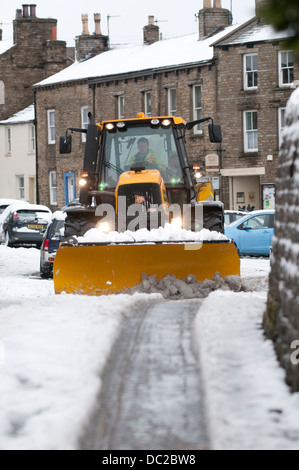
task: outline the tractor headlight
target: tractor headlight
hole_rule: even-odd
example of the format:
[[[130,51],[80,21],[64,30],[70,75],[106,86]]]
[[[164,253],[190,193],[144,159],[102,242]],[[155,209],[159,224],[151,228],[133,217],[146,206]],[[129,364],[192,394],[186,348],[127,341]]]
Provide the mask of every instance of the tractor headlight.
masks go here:
[[[97,227],[98,231],[102,233],[107,234],[112,230],[112,227],[110,223],[108,222],[99,222],[97,225]]]
[[[81,186],[82,188],[86,186],[87,184],[87,179],[83,178],[82,177],[79,181],[80,188]]]
[[[182,218],[180,217],[174,217],[171,222],[171,226],[175,227],[176,228],[182,228]]]

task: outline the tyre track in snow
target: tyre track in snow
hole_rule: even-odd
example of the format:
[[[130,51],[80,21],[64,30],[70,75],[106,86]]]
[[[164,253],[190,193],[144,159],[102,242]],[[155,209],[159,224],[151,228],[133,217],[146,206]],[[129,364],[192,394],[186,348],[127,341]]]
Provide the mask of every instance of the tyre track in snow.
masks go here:
[[[98,405],[81,440],[80,447],[85,450],[195,450],[208,448],[208,440],[205,425],[203,398],[200,386],[200,377],[196,360],[192,351],[192,323],[200,305],[200,301],[184,301],[154,302],[132,313],[124,322],[123,328],[114,348],[105,372]]]

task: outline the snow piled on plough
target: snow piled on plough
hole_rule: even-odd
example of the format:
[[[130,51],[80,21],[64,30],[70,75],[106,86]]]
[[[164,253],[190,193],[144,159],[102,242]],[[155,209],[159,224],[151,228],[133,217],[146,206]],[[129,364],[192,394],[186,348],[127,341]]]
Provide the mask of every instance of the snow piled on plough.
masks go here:
[[[150,230],[144,229],[137,230],[136,232],[129,231],[123,232],[118,232],[114,231],[107,234],[95,228],[90,230],[82,237],[77,237],[78,243],[82,244],[99,243],[119,243],[142,242],[197,242],[195,243],[206,241],[225,241],[229,240],[226,236],[218,232],[205,229],[198,232],[194,232],[178,227],[173,224],[166,224],[165,227]]]

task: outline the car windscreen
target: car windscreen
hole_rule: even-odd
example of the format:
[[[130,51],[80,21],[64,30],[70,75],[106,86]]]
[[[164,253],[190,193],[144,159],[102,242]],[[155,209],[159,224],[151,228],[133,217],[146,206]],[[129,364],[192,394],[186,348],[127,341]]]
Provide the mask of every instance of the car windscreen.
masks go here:
[[[53,222],[51,229],[50,235],[49,235],[51,239],[58,239],[60,240],[64,235],[64,224],[65,224],[64,220],[57,220]]]
[[[8,206],[9,205],[1,205],[0,208],[0,216]]]
[[[23,223],[25,224],[29,222],[40,221],[46,221],[49,216],[49,212],[40,210],[39,211],[27,210],[22,209],[14,213],[14,221],[17,223]]]

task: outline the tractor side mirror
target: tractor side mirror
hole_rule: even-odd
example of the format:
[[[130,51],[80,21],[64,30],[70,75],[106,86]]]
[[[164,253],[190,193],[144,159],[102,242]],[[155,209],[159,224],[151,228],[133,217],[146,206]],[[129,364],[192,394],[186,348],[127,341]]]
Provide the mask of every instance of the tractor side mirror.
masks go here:
[[[215,124],[213,123],[208,125],[209,132],[210,142],[215,143],[221,143],[222,141],[222,134],[221,125]]]
[[[60,154],[70,154],[72,150],[72,138],[71,134],[67,134],[60,137]]]

